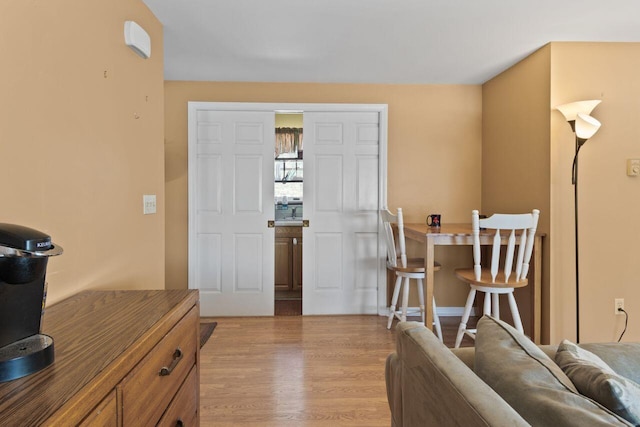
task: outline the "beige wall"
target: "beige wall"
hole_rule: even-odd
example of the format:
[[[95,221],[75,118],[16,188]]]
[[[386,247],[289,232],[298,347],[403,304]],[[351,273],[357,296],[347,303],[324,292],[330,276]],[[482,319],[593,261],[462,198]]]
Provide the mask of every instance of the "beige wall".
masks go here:
[[[388,204],[390,208],[403,207],[407,222],[422,222],[429,213],[441,213],[444,221],[457,222],[469,220],[471,210],[480,206],[481,103],[481,87],[461,85],[387,85],[263,83],[184,82],[168,80],[165,84],[166,184],[167,214],[166,231],[167,254],[166,261],[166,279],[168,288],[187,288],[188,235],[187,150],[187,101],[314,103],[363,103],[388,104]],[[463,306],[468,288],[453,277],[452,269],[469,263],[468,248],[437,248],[436,257],[446,267],[436,275],[436,296],[440,306]],[[415,253],[421,250],[413,245],[410,250]]]
[[[49,304],[84,289],[95,288],[164,288],[163,62],[162,26],[140,0],[85,1],[61,0],[53,2],[8,0],[3,2],[0,13],[2,66],[0,70],[0,155],[4,183],[0,189],[0,222],[16,223],[47,232],[65,251],[63,255],[50,260],[48,271]],[[123,21],[134,19],[152,36],[152,57],[144,61],[124,45]],[[142,194],[158,194],[157,215],[142,216]]]
[[[640,288],[637,283],[640,272],[638,239],[640,210],[640,178],[626,177],[626,158],[640,158],[640,130],[635,126],[640,113],[640,77],[637,72],[640,65],[640,43],[552,43],[483,85],[483,209],[529,209],[528,200],[542,210],[540,229],[547,233],[545,244],[545,286],[543,290],[546,337],[553,344],[564,338],[575,339],[575,283],[574,202],[571,169],[575,141],[573,133],[561,114],[553,108],[564,103],[587,99],[603,99],[592,114],[603,123],[602,128],[580,151],[579,199],[580,247],[580,341],[585,342],[617,340],[624,327],[624,315],[614,316],[614,298],[623,298],[632,323],[639,310]],[[529,191],[524,197],[513,194],[513,186],[524,182]],[[624,336],[625,341],[640,340],[640,333],[631,326]]]
[[[624,337],[625,341],[640,341],[640,330],[633,327],[640,314],[640,247],[637,240],[640,235],[640,178],[626,177],[626,158],[640,158],[640,129],[637,125],[640,114],[640,43],[551,43],[551,107],[573,101],[587,99],[601,99],[602,103],[591,114],[603,123],[601,129],[580,151],[579,164],[580,314],[581,342],[616,340],[624,328],[624,315],[614,315],[614,298],[624,298],[626,311],[630,314],[629,328]],[[574,137],[559,111],[551,111],[551,176],[552,228],[555,259],[552,281],[552,322],[558,325],[557,338],[574,335],[575,315],[573,204],[573,188],[571,184],[571,165],[574,148]]]
[[[482,202],[483,212],[489,215],[497,212],[510,213],[527,212],[538,208],[541,212],[537,231],[549,235],[550,204],[549,87],[550,48],[546,46],[519,63],[487,82],[483,86],[482,177]],[[543,343],[549,340],[549,239],[545,238],[543,246],[543,272],[542,301],[543,311],[541,336]],[[531,301],[527,289],[517,290],[520,308]],[[522,310],[523,323],[528,324],[529,311]]]
[[[276,114],[275,123],[275,127],[286,127],[299,128],[303,127],[303,114]]]

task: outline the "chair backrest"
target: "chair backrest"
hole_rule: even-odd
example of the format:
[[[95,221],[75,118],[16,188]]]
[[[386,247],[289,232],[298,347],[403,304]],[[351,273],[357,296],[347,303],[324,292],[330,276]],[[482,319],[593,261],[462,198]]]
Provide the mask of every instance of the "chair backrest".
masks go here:
[[[491,272],[492,280],[494,282],[500,268],[501,240],[501,230],[509,232],[504,259],[503,271],[507,282],[513,271],[516,239],[519,247],[515,264],[515,274],[516,282],[527,278],[529,267],[529,261],[531,257],[539,215],[539,210],[535,209],[531,213],[519,214],[495,214],[485,219],[480,219],[478,210],[472,211],[474,272],[476,280],[480,280],[482,267],[480,245],[480,228],[494,231],[491,254]]]
[[[406,246],[405,241],[402,209],[398,207],[397,215],[392,214],[388,209],[381,209],[380,212],[381,218],[383,222],[385,239],[387,248],[387,260],[390,265],[398,268],[397,261],[400,257],[401,267],[407,268]],[[398,240],[396,243],[392,225],[393,224],[397,224],[398,234]]]

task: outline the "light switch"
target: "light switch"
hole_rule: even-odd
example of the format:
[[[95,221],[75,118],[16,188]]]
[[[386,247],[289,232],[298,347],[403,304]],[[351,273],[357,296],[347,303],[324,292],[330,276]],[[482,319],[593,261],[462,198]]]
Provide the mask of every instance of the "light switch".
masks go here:
[[[631,177],[635,177],[640,175],[640,159],[628,159],[627,162],[627,175]]]
[[[156,212],[156,196],[155,194],[153,195],[143,195],[143,212],[145,215],[148,214],[155,214]]]

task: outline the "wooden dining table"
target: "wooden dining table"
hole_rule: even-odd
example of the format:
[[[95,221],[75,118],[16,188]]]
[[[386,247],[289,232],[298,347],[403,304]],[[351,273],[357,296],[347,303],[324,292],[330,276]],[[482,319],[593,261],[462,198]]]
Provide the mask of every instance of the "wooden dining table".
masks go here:
[[[430,227],[423,223],[404,223],[405,238],[425,244],[425,278],[424,283],[426,300],[425,301],[425,325],[430,328],[433,323],[432,303],[434,286],[434,274],[435,246],[473,245],[473,239],[471,223],[459,223],[443,224],[439,227]],[[536,233],[529,278],[534,280],[529,281],[532,302],[531,307],[532,324],[531,338],[536,343],[540,344],[541,322],[542,255],[542,243],[543,233]],[[480,240],[482,245],[491,245],[494,234],[486,231],[480,230]],[[507,243],[508,235],[503,235],[503,244]]]

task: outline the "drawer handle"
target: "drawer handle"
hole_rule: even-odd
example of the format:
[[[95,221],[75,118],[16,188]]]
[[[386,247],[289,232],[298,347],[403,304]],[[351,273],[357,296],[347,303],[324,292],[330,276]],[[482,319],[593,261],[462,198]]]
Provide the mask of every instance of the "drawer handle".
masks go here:
[[[184,427],[184,422],[180,419],[178,419],[176,423],[176,427]]]
[[[183,354],[182,350],[178,347],[173,354],[173,360],[170,366],[168,367],[162,367],[159,372],[159,376],[166,376],[170,375],[182,358]]]

